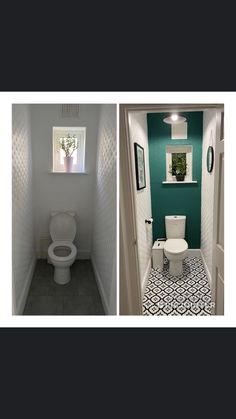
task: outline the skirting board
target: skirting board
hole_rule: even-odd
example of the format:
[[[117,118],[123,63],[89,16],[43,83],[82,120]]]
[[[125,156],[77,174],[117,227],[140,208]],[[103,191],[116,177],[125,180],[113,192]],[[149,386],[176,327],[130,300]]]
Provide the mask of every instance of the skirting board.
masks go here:
[[[34,272],[36,263],[36,257],[34,257],[31,263],[28,273],[26,277],[24,288],[23,288],[19,299],[17,303],[16,301],[15,313],[12,314],[17,315],[22,315],[24,311],[25,306],[29,290]]]
[[[102,282],[102,281],[95,263],[93,256],[91,256],[91,260],[93,267],[97,284],[98,286],[99,292],[101,297],[104,310],[106,315],[109,315],[109,305],[107,299]]]
[[[210,285],[211,291],[212,289],[212,278],[209,270],[204,257],[202,251],[200,251],[201,253],[201,257],[205,271]]]
[[[151,271],[151,258],[148,263],[146,271],[144,277],[142,279],[142,284],[141,288],[142,292],[142,298],[143,298],[147,283],[150,271]]]
[[[191,257],[197,257],[202,258],[201,251],[200,249],[188,249],[187,252],[187,256],[189,257],[193,256]]]
[[[86,259],[90,259],[91,257],[91,252],[88,250],[82,250],[78,249],[77,254],[77,255],[76,259],[80,259],[81,260]]]

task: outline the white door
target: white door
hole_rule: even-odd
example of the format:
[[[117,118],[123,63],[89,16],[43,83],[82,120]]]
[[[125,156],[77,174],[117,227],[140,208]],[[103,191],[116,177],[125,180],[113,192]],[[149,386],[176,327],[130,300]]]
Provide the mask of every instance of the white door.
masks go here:
[[[215,156],[215,178],[214,203],[213,226],[213,267],[212,271],[213,275],[213,295],[215,302],[215,315],[224,315],[224,112],[217,112],[216,119],[216,133]]]
[[[136,224],[135,205],[133,190],[133,177],[131,163],[131,153],[129,137],[128,118],[128,112],[127,105],[120,105],[120,190],[120,273],[120,309],[119,311],[121,315],[142,315],[142,296],[140,280],[139,263],[138,257]]]

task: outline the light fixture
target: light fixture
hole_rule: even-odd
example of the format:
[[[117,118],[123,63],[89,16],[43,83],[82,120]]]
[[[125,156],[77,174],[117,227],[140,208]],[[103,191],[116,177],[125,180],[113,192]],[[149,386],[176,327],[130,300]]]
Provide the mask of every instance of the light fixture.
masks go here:
[[[171,115],[163,119],[164,122],[168,124],[178,124],[182,123],[186,121],[186,118],[177,114],[178,113],[172,113]]]

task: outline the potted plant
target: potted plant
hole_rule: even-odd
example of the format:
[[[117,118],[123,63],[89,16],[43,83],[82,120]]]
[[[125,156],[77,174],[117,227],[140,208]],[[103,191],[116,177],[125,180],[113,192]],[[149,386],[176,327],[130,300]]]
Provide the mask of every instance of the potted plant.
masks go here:
[[[64,167],[66,172],[70,172],[72,171],[73,161],[73,156],[72,156],[74,152],[78,147],[78,142],[76,137],[74,136],[70,136],[70,134],[68,134],[68,136],[59,139],[59,149],[61,149],[65,152],[64,163]]]
[[[170,173],[173,175],[171,176],[176,176],[176,180],[179,181],[184,181],[185,176],[187,171],[186,154],[184,153],[173,153],[172,156],[172,165],[169,166],[170,168],[169,174]]]

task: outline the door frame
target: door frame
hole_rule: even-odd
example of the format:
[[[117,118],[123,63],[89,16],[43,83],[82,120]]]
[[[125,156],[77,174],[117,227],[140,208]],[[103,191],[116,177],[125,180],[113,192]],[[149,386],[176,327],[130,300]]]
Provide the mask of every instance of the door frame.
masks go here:
[[[218,284],[216,273],[217,262],[218,252],[218,241],[217,237],[218,233],[219,213],[219,198],[220,171],[220,156],[221,152],[224,148],[224,134],[222,139],[222,125],[224,122],[222,116],[223,111],[224,113],[224,107],[216,113],[216,133],[215,150],[214,157],[215,161],[214,182],[214,193],[213,216],[213,242],[212,265],[212,294],[214,297],[215,306],[213,310],[213,315],[224,315],[224,254],[223,256],[223,260],[221,259],[223,267],[223,295],[221,295],[222,303],[220,308],[217,304],[218,300],[218,295],[222,289]],[[223,196],[223,206],[224,204],[224,194]]]
[[[175,112],[177,109],[181,111],[202,111],[212,109],[222,109],[223,104],[172,104],[119,104],[120,124],[120,300],[120,315],[142,315],[142,294],[140,282],[140,275],[137,242],[136,213],[133,176],[131,162],[131,144],[129,132],[129,121],[128,117],[130,112]]]
[[[140,280],[140,273],[138,260],[137,239],[134,192],[133,181],[133,177],[131,163],[131,145],[130,141],[128,119],[129,107],[126,105],[120,105],[120,300],[120,315],[142,315],[142,302]]]

